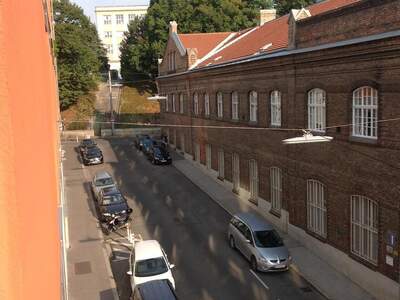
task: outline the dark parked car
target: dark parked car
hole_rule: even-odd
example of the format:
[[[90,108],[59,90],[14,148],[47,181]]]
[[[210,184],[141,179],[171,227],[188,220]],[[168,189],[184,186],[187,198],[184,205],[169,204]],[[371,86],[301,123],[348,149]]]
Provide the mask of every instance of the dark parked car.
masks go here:
[[[92,139],[83,139],[80,144],[79,147],[79,149],[81,153],[85,151],[87,147],[88,148],[97,146],[96,145],[96,142]]]
[[[174,300],[178,299],[175,293],[174,289],[171,284],[168,280],[164,279],[165,280],[154,280],[140,284],[136,285],[133,294],[133,300]]]
[[[128,205],[126,200],[118,189],[114,186],[105,188],[100,191],[99,196],[97,201],[99,216],[100,221],[104,223],[104,222],[108,222],[117,217],[119,222],[124,223],[128,221],[132,210]]]
[[[88,165],[99,164],[103,163],[103,157],[102,153],[100,149],[96,147],[89,147],[91,148],[87,148],[82,154],[82,158],[84,165]]]
[[[150,138],[146,138],[148,139],[144,139],[143,142],[142,151],[147,155],[152,148],[154,144],[154,141]]]
[[[142,150],[143,146],[144,139],[145,140],[151,138],[147,135],[138,134],[140,135],[136,135],[135,142],[135,147],[140,150]]]
[[[148,157],[150,161],[154,164],[171,164],[172,162],[171,156],[170,155],[168,151],[166,151],[164,147],[160,146],[153,146],[149,151],[147,154]]]

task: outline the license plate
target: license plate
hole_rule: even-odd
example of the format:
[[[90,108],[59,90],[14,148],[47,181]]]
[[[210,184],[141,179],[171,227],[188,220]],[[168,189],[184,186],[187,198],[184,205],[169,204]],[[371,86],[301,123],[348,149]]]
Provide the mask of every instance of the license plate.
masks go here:
[[[166,160],[161,160],[161,162],[166,162]]]
[[[274,267],[280,269],[286,268],[286,266],[284,265],[278,265]]]

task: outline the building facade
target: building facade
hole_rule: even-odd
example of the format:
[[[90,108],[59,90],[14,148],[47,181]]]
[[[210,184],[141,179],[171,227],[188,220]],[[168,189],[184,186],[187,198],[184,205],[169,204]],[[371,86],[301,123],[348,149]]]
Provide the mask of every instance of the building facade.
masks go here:
[[[104,45],[107,50],[107,53],[111,70],[116,70],[120,75],[120,44],[123,39],[124,33],[127,29],[128,23],[138,17],[144,17],[149,6],[99,6],[95,8],[96,20],[96,24],[99,36]]]
[[[234,34],[223,42],[213,41],[214,47],[202,57],[187,65],[186,69],[169,68],[168,53],[178,53],[174,61],[190,61],[190,54],[204,50],[202,44],[196,44],[197,37],[182,52],[178,44],[186,45],[171,25],[170,37],[157,81],[160,93],[169,97],[162,104],[162,117],[171,144],[220,180],[242,198],[252,202],[271,222],[297,239],[322,258],[379,299],[399,299],[399,254],[400,138],[400,26],[400,1],[344,0],[326,0],[301,10],[292,10],[290,14],[264,22],[260,26]],[[282,140],[302,135],[303,128],[317,135],[333,137],[333,142],[327,143],[284,145]]]
[[[63,281],[60,220],[60,183],[59,104],[57,94],[56,64],[53,51],[54,47],[53,12],[51,0],[30,1],[20,0],[0,1],[0,192],[0,298],[9,300],[32,299],[63,299]]]

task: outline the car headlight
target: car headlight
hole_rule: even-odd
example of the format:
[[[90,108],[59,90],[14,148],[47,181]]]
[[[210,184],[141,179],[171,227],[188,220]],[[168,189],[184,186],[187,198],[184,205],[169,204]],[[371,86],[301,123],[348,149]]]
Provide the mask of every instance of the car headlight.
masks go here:
[[[122,214],[125,214],[126,212],[126,210],[121,211]]]
[[[104,217],[105,216],[112,216],[112,214],[108,213],[102,213]]]
[[[260,262],[265,263],[269,263],[269,262],[266,258],[262,257],[260,258]]]

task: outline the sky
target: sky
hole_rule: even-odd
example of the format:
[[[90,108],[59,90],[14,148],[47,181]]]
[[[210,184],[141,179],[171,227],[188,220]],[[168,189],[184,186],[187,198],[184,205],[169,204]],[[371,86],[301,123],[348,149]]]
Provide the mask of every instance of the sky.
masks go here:
[[[95,23],[95,14],[94,12],[95,6],[99,6],[110,5],[116,6],[120,5],[122,6],[133,5],[131,6],[138,5],[147,5],[149,4],[149,0],[71,0],[71,2],[75,3],[82,7],[83,8],[86,15],[89,16],[92,22]]]

